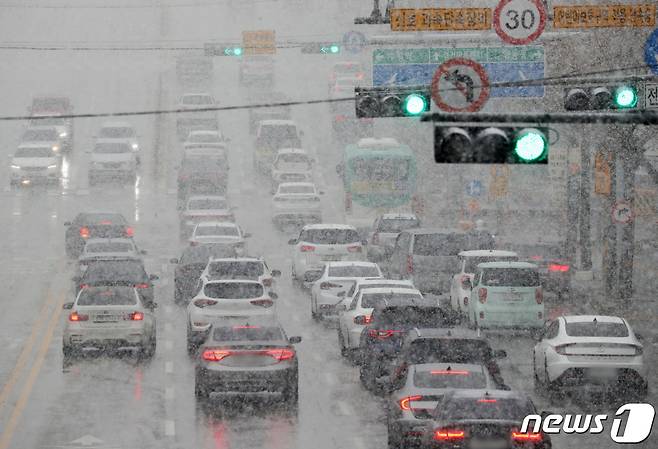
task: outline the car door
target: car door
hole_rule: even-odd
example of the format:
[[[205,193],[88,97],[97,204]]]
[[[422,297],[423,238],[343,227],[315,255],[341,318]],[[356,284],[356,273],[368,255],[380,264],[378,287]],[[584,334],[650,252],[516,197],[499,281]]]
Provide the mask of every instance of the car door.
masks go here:
[[[451,296],[451,305],[454,311],[460,311],[460,294],[461,278],[464,273],[465,261],[465,257],[461,256],[458,256],[460,269],[458,273],[454,274],[452,279],[450,292]]]
[[[546,367],[547,363],[546,356],[546,351],[548,347],[552,345],[553,341],[557,338],[559,331],[559,321],[556,320],[546,321],[546,322],[541,334],[540,340],[536,345],[534,349],[534,354],[535,371],[540,379],[544,380],[547,378]]]
[[[363,290],[360,290],[354,297],[348,306],[346,312],[342,314],[341,318],[341,322],[343,326],[344,333],[343,334],[346,339],[346,343],[349,348],[350,345],[350,334],[349,330],[353,322],[355,317],[360,313],[357,306],[360,302],[360,298],[362,295]]]
[[[398,236],[396,240],[391,259],[390,266],[390,271],[391,277],[398,279],[402,279],[403,272],[403,264],[405,260],[406,253],[406,249],[408,249],[410,239],[410,235],[405,232],[401,232]]]

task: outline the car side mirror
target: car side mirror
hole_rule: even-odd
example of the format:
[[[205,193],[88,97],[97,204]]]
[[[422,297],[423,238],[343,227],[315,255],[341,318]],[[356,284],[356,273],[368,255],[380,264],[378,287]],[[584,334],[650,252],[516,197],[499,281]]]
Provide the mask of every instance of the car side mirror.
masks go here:
[[[276,299],[274,300],[278,299],[278,294],[274,292],[269,292],[268,294],[271,299]]]
[[[141,250],[138,252],[142,255],[147,255],[147,251],[142,249],[143,250]]]
[[[68,303],[64,303],[62,306],[63,309],[68,310],[72,309],[74,304],[73,302],[66,302]]]
[[[280,277],[282,273],[280,272],[282,271],[278,270],[274,269],[275,270],[271,270],[271,275],[274,277]]]
[[[360,325],[365,325],[366,323],[366,317],[361,315],[354,318],[354,323]]]
[[[507,356],[507,355],[506,351],[502,349],[498,349],[497,351],[496,349],[493,353],[494,358],[499,359],[506,358]]]
[[[244,238],[248,238],[252,237],[252,234],[250,233],[244,233],[243,236]]]
[[[159,276],[155,274],[150,274],[149,277],[148,277],[150,281],[154,281],[159,279]]]
[[[292,336],[291,338],[290,336],[288,340],[290,344],[294,344],[301,343],[302,339],[302,337],[300,336]]]
[[[72,225],[72,223],[73,222],[68,221],[64,222],[64,226],[68,226],[67,227]]]
[[[172,264],[178,264],[179,262],[180,261],[176,258],[172,258],[168,261]]]
[[[288,245],[296,245],[297,243],[297,239],[291,239],[288,241]]]

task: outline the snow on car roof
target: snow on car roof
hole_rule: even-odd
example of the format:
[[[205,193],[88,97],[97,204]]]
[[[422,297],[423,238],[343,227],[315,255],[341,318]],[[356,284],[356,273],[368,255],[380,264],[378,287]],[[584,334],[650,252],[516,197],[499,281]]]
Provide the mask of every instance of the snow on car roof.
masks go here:
[[[226,200],[226,197],[221,195],[193,195],[188,198],[188,202],[196,200]]]
[[[563,317],[565,321],[570,323],[581,322],[592,322],[595,318],[597,322],[619,323],[624,323],[624,320],[622,318],[615,316],[593,315],[568,315]]]
[[[373,138],[363,138],[358,141],[357,146],[360,148],[387,148],[394,147],[396,148],[400,146],[399,142],[393,138],[379,138],[381,139]]]
[[[283,182],[285,183],[280,183],[279,186],[289,187],[298,186],[311,187],[315,187],[315,183],[305,182]]]
[[[277,156],[283,154],[302,154],[306,155],[307,154],[306,150],[299,148],[286,148],[282,149],[277,150]]]
[[[417,294],[418,296],[422,296],[422,294],[419,290],[415,289],[411,289],[395,287],[379,287],[377,288],[370,288],[363,292],[363,295],[380,294],[392,293],[393,294]]]
[[[418,220],[418,218],[415,214],[411,213],[386,213],[381,216],[382,219],[403,219],[414,220]]]
[[[461,251],[458,255],[464,257],[514,257],[519,255],[516,252],[503,250],[469,250],[465,251]]]
[[[237,224],[231,222],[221,221],[205,221],[197,224],[197,227],[237,227]]]
[[[354,226],[346,224],[328,224],[323,223],[319,224],[313,224],[305,225],[302,230],[321,229],[343,229],[356,230]]]
[[[352,266],[369,267],[375,267],[378,265],[374,262],[360,261],[332,261],[325,264],[329,267],[348,267]]]
[[[282,126],[287,125],[292,126],[296,126],[295,122],[293,120],[275,119],[267,119],[269,120],[264,120],[260,121],[261,125],[274,126]]]
[[[531,269],[538,269],[537,265],[530,263],[526,262],[506,261],[501,261],[497,262],[487,262],[481,263],[476,266],[479,268],[510,268]]]
[[[358,286],[366,286],[376,284],[387,284],[408,285],[413,287],[413,283],[409,280],[404,280],[382,279],[364,279],[357,281]]]

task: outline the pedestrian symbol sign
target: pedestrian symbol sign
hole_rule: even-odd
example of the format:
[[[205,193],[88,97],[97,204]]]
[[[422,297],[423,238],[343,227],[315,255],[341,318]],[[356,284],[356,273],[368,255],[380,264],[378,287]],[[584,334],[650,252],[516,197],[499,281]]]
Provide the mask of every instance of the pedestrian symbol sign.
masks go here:
[[[483,186],[481,181],[479,180],[473,180],[468,183],[468,184],[466,188],[466,194],[469,196],[474,197],[478,197],[482,195],[483,190]]]

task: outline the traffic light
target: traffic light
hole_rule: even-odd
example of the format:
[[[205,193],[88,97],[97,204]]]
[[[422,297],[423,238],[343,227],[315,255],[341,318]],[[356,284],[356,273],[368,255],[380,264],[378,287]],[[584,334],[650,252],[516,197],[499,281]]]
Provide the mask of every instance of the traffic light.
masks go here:
[[[635,108],[638,103],[638,90],[635,83],[614,83],[598,86],[580,87],[576,87],[565,89],[564,94],[564,106],[566,110],[571,111],[602,110],[626,110]]]
[[[244,51],[242,47],[238,45],[226,44],[221,44],[209,43],[204,45],[204,50],[205,56],[236,56],[238,57],[243,55]]]
[[[356,117],[361,118],[392,117],[414,116],[418,116],[425,112],[429,111],[431,98],[430,91],[428,86],[389,86],[381,87],[355,88],[355,97]]]
[[[307,54],[339,54],[341,51],[341,46],[339,43],[331,42],[312,42],[308,43],[304,43],[301,48],[301,52]]]
[[[547,164],[549,147],[548,128],[471,126],[467,127],[453,127],[435,126],[434,145],[434,155],[436,163],[489,163],[508,164],[512,163],[527,164]]]

